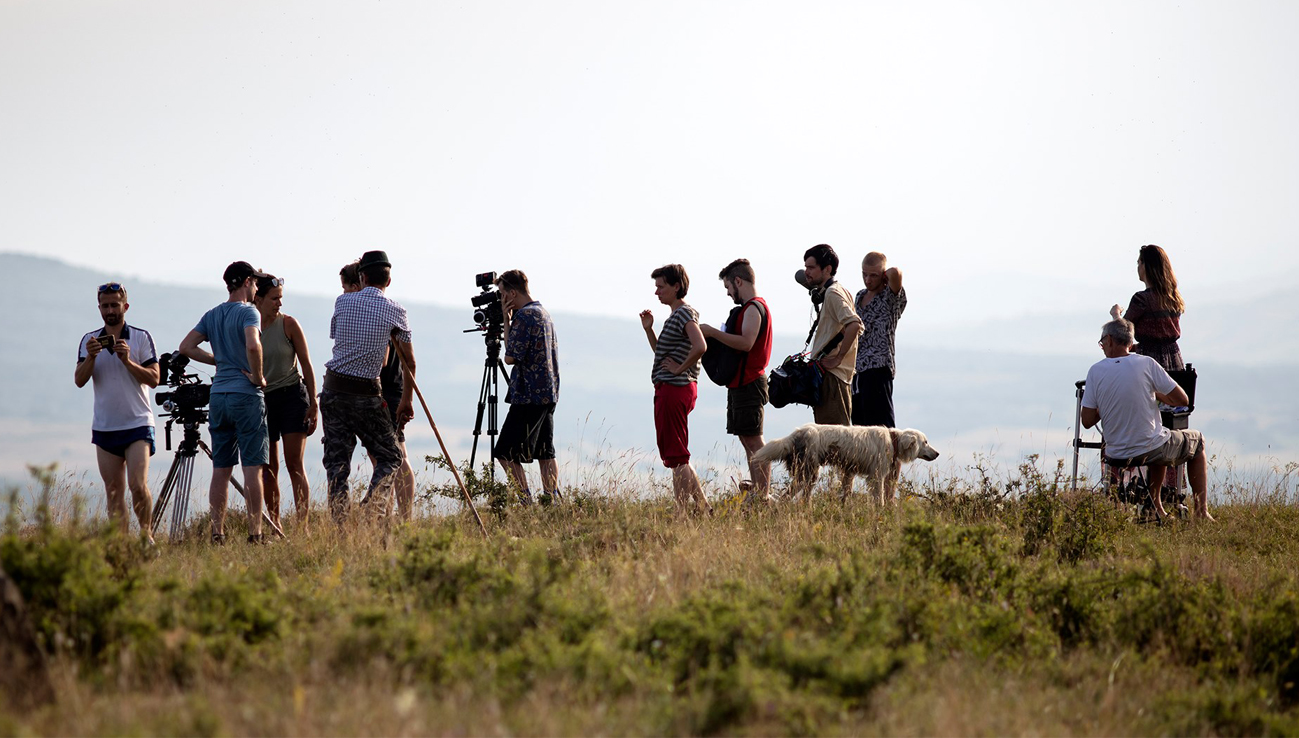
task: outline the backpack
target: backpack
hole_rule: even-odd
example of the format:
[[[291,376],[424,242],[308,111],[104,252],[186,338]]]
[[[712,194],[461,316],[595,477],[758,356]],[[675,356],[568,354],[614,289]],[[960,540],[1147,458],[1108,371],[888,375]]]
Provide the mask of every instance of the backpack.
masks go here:
[[[707,338],[706,343],[706,350],[701,360],[702,365],[710,380],[720,386],[727,387],[737,376],[741,377],[746,365],[749,352],[736,349],[726,345],[714,338]],[[744,310],[751,304],[757,306],[760,316],[758,338],[762,337],[767,321],[767,313],[762,303],[750,301],[731,309],[725,324],[727,332],[733,334]]]

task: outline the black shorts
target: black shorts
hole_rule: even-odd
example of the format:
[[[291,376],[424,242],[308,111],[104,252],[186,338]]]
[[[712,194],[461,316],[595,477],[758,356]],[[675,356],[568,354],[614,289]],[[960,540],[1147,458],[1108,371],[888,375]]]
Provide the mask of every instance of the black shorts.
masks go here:
[[[523,464],[530,463],[535,460],[548,460],[556,458],[553,437],[553,417],[556,404],[512,404],[500,429],[494,452],[496,458]]]
[[[400,395],[390,397],[384,395],[384,401],[396,432],[397,438],[399,443],[405,443],[404,427],[399,421],[397,415],[397,409],[400,403]]]
[[[306,416],[310,405],[305,384],[300,381],[298,384],[273,390],[265,393],[265,400],[267,419],[267,429],[270,442],[278,442],[282,435],[297,433],[307,434]]]
[[[728,434],[739,436],[761,436],[763,432],[765,406],[768,401],[768,381],[765,374],[759,376],[755,381],[737,388],[728,388],[727,399],[727,421],[726,430]]]
[[[892,398],[893,388],[893,375],[888,367],[880,367],[865,370],[856,374],[853,383],[852,410],[852,426],[882,426],[890,428],[895,427],[894,407]]]

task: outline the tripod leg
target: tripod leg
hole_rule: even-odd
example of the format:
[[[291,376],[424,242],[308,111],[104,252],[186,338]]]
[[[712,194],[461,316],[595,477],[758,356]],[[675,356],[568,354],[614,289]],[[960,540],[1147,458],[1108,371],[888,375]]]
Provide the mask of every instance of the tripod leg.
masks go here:
[[[182,467],[178,473],[179,487],[182,493],[176,498],[172,517],[169,536],[172,541],[180,541],[183,536],[184,525],[188,515],[189,502],[191,497],[194,461],[194,455],[184,455],[182,459]]]
[[[281,527],[272,520],[264,508],[262,514],[262,520],[278,537],[288,539]],[[235,488],[245,499],[245,503],[247,506],[247,496],[242,486],[232,475],[230,482]],[[211,460],[212,458],[212,453],[206,444],[201,439],[198,444]]]
[[[483,376],[480,385],[480,392],[477,405],[476,414],[476,418],[473,430],[473,440],[471,448],[471,453],[469,465],[472,471],[476,458],[476,452],[481,432],[484,410],[486,409],[489,392],[488,388],[489,378],[491,372],[490,368],[485,367]],[[449,458],[447,462],[452,462]]]
[[[160,523],[164,517],[167,506],[171,498],[176,480],[177,470],[181,462],[182,457],[179,451],[174,458],[163,486],[159,493],[153,512],[152,523],[152,530],[156,532]]]

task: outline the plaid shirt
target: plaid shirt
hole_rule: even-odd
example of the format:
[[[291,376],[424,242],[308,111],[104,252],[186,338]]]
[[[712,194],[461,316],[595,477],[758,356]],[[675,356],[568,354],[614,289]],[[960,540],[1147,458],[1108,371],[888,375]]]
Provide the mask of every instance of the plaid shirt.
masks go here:
[[[334,341],[333,358],[326,363],[326,367],[336,374],[367,379],[378,378],[384,363],[385,351],[391,336],[404,343],[410,343],[412,339],[405,308],[389,298],[378,288],[371,286],[357,292],[340,295],[336,300],[334,314],[331,320],[330,336]]]

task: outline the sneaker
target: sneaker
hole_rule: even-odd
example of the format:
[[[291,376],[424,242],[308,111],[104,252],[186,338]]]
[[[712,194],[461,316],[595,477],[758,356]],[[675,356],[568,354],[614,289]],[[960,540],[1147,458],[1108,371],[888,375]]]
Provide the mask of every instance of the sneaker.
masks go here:
[[[212,545],[224,546],[226,542],[226,535],[222,533],[217,533],[213,532],[211,536],[211,541]]]
[[[553,504],[557,504],[560,500],[558,492],[544,492],[538,496],[538,503],[543,507],[549,507]]]
[[[258,545],[266,545],[267,542],[263,533],[259,533],[257,534],[250,534],[247,539],[249,544]]]
[[[522,490],[519,494],[519,499],[522,505],[526,507],[532,506],[534,503],[534,498],[532,494],[529,490]]]

